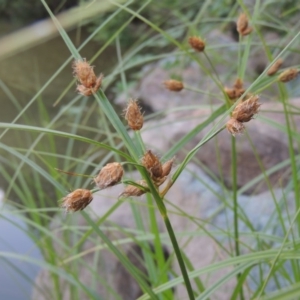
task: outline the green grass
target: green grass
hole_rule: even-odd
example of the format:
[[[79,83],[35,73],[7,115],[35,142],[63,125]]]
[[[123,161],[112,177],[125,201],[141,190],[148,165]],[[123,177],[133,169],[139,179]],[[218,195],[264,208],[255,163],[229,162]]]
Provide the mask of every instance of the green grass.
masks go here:
[[[158,16],[154,19],[150,14],[154,1],[112,3],[114,10],[99,26],[94,28],[88,39],[77,48],[49,8],[46,1],[41,0],[70,52],[70,57],[65,62],[25,105],[15,99],[8,86],[1,82],[0,86],[19,112],[11,122],[0,122],[0,149],[2,156],[8,158],[9,163],[1,159],[0,172],[6,184],[5,199],[14,206],[14,212],[29,226],[23,230],[41,250],[45,261],[35,260],[26,255],[4,252],[0,253],[2,259],[12,258],[38,265],[50,274],[49,289],[45,294],[46,299],[63,299],[63,294],[69,290],[72,299],[81,299],[82,295],[90,299],[100,299],[96,292],[99,281],[106,288],[112,299],[121,299],[105,279],[105,274],[100,274],[97,266],[104,251],[110,251],[137,282],[143,293],[138,299],[176,299],[176,288],[183,285],[188,299],[215,299],[215,293],[219,291],[230,281],[236,282],[229,299],[298,299],[300,295],[299,243],[300,239],[299,148],[299,134],[296,129],[294,118],[299,112],[289,102],[293,91],[288,84],[280,83],[272,77],[266,76],[267,70],[278,57],[287,58],[298,53],[300,22],[294,17],[299,9],[268,1],[256,1],[254,7],[247,7],[242,0],[231,6],[225,0],[213,4],[207,0],[200,6],[193,1],[189,4],[180,2],[177,6],[168,12],[168,23]],[[175,59],[167,67],[171,77],[191,62],[197,65],[211,82],[210,87],[194,86],[188,88],[209,100],[205,103],[199,102],[196,108],[211,109],[211,114],[161,155],[161,160],[166,161],[181,151],[185,151],[185,157],[179,161],[168,186],[171,190],[174,183],[187,173],[190,161],[198,165],[223,188],[217,194],[220,204],[211,215],[204,219],[190,215],[184,207],[177,207],[165,192],[158,191],[140,160],[145,150],[142,131],[131,136],[123,119],[110,98],[112,91],[125,93],[130,97],[130,87],[140,76],[142,66],[171,56]],[[224,178],[217,177],[199,161],[196,155],[206,143],[217,138],[237,103],[232,105],[223,90],[223,85],[233,82],[237,76],[249,83],[245,93],[259,94],[263,102],[270,94],[270,89],[278,89],[278,94],[271,99],[283,104],[284,125],[279,125],[264,117],[263,106],[258,118],[286,135],[290,158],[266,170],[250,135],[245,133],[262,173],[239,188],[237,182],[237,142],[228,132],[231,143],[231,162],[232,190],[224,187]],[[96,217],[88,210],[65,216],[57,206],[57,201],[76,188],[90,188],[91,177],[95,176],[101,167],[112,161],[126,162],[126,168],[138,171],[147,184],[149,191],[142,199],[119,199],[104,216]],[[108,48],[115,49],[116,63],[105,77],[102,89],[89,98],[74,94],[74,98],[67,103],[63,102],[64,96],[74,90],[75,79],[67,84],[59,97],[53,101],[57,110],[53,117],[49,112],[43,94],[46,88],[52,88],[52,83],[64,68],[70,68],[72,59],[81,59],[81,51],[99,32],[108,39],[89,61],[105,59],[102,53]],[[187,44],[187,38],[191,35],[199,35],[205,39],[213,29],[226,30],[231,22],[235,21],[241,9],[248,14],[254,29],[252,34],[236,42],[211,44],[207,41],[205,53],[194,53]],[[237,200],[242,194],[262,181],[266,182],[276,209],[268,218],[268,225],[259,232]],[[218,250],[226,253],[221,260],[217,258],[210,265],[200,268],[185,253],[185,247],[197,237],[208,237]],[[110,215],[126,202],[130,203],[134,228],[127,228],[108,222]],[[146,275],[134,266],[122,249],[121,245],[127,245],[133,242],[141,247]],[[251,54],[258,50],[264,52],[270,64],[260,75],[256,76],[248,72]],[[129,29],[132,20],[139,20],[147,29],[132,45],[122,44],[124,31]],[[289,167],[287,185],[282,187],[283,197],[276,194],[270,180],[271,173]],[[171,221],[174,214],[187,219],[197,230],[175,230]],[[219,228],[214,222],[214,217],[221,211],[226,211],[226,228]],[[275,45],[266,38],[266,29],[274,31],[281,35],[281,42]],[[91,274],[92,281],[88,287],[79,280],[82,270]],[[146,115],[147,121],[155,120],[164,114],[170,114],[172,109]],[[32,105],[37,105],[38,117],[33,124],[28,113]],[[295,211],[287,209],[287,193],[293,193]],[[108,229],[121,233],[123,237],[113,241],[107,233]],[[59,169],[89,176],[69,176],[55,169]],[[212,283],[211,279],[223,269],[230,270]],[[171,249],[169,259],[164,259],[164,245]],[[275,234],[274,219],[282,232],[282,237]],[[197,135],[209,127],[208,132],[201,140],[197,140]],[[87,254],[92,254],[94,264],[86,264]],[[224,73],[215,73],[219,64],[224,64]],[[178,110],[194,110],[196,107],[182,106]],[[78,215],[85,221],[85,226],[76,222]],[[276,288],[270,291],[268,287],[269,282],[274,282]],[[23,142],[11,143],[10,135]],[[106,27],[111,22],[116,22],[120,13],[119,24]],[[93,245],[88,250],[83,247],[87,242]],[[199,184],[203,184],[202,179],[193,174]],[[163,223],[166,231],[161,232],[159,225]],[[187,149],[190,141],[194,141],[194,147]],[[247,231],[241,230],[240,224],[245,224]],[[250,287],[250,282],[256,282],[255,288]],[[174,263],[179,265],[177,272],[173,267]],[[278,278],[284,278],[286,283],[282,284]],[[181,238],[185,238],[185,244],[181,244]],[[167,0],[161,4],[169,6]],[[146,211],[147,219],[141,214]]]

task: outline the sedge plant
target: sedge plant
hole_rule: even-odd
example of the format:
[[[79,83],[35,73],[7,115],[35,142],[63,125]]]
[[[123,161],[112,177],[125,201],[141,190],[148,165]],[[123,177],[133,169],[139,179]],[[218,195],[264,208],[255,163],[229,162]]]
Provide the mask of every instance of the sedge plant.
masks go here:
[[[242,13],[237,14],[237,7],[233,7],[228,17],[234,16],[239,37],[237,78],[231,87],[225,86],[210,53],[211,46],[201,35],[187,34],[184,44],[173,37],[172,30],[165,30],[143,17],[140,11],[134,11],[127,5],[115,4],[120,10],[129,14],[130,18],[137,18],[178,49],[174,55],[194,60],[219,90],[220,105],[206,119],[178,141],[159,158],[154,149],[146,149],[143,140],[144,117],[136,99],[129,98],[125,113],[119,114],[108,98],[103,87],[106,76],[98,75],[89,62],[81,56],[47,5],[46,1],[41,0],[73,56],[66,64],[72,60],[79,95],[65,107],[65,111],[81,99],[82,111],[85,107],[92,111],[97,106],[103,114],[106,128],[113,127],[113,134],[107,134],[107,139],[88,138],[76,133],[79,128],[86,129],[80,124],[81,114],[76,120],[71,133],[55,129],[59,115],[49,123],[49,128],[17,124],[0,124],[1,128],[6,128],[2,135],[6,134],[7,130],[21,130],[40,135],[33,140],[31,149],[13,149],[3,144],[2,149],[13,154],[15,158],[10,167],[16,170],[15,175],[11,177],[3,169],[3,174],[11,183],[8,190],[14,189],[19,196],[24,198],[21,189],[25,190],[28,202],[19,207],[31,216],[27,220],[28,224],[45,234],[41,242],[34,237],[37,244],[43,246],[46,262],[40,264],[51,273],[56,299],[63,299],[60,283],[61,278],[81,290],[92,299],[97,299],[96,295],[81,283],[77,275],[84,264],[84,251],[80,252],[83,244],[91,238],[92,233],[99,237],[139,284],[144,294],[138,299],[173,299],[172,289],[183,282],[189,299],[207,299],[230,279],[236,278],[236,286],[231,295],[231,299],[292,299],[299,296],[298,290],[300,275],[298,262],[299,220],[298,158],[294,149],[294,140],[300,142],[294,126],[285,83],[297,79],[298,67],[282,68],[282,58],[297,40],[299,33],[295,33],[293,39],[282,46],[274,57],[258,27],[259,8],[263,5],[257,0],[251,15],[243,1],[239,1],[239,9]],[[253,118],[263,106],[260,95],[271,85],[278,85],[287,126],[278,128],[287,134],[290,159],[273,168],[279,169],[290,165],[292,179],[287,187],[294,192],[296,214],[290,217],[290,227],[286,228],[278,205],[276,211],[284,232],[284,237],[256,232],[237,200],[243,190],[263,179],[268,182],[268,175],[275,170],[265,170],[261,163],[262,174],[240,190],[237,184],[236,136],[245,134],[248,122],[254,122]],[[195,270],[192,263],[179,246],[178,239],[179,233],[173,230],[166,204],[172,203],[172,199],[168,199],[168,192],[187,168],[189,162],[197,160],[196,155],[208,141],[218,138],[219,133],[227,129],[231,143],[232,194],[224,187],[225,193],[232,195],[227,199],[220,197],[223,202],[221,209],[226,208],[233,211],[232,232],[225,231],[220,228],[208,231],[203,220],[186,215],[182,207],[173,207],[174,211],[188,218],[198,226],[200,234],[210,236],[220,248],[229,253],[229,259]],[[126,184],[118,202],[106,215],[95,221],[87,213],[81,212],[88,224],[87,228],[65,226],[62,231],[70,231],[79,238],[75,247],[80,253],[75,255],[67,237],[58,242],[70,257],[58,258],[55,249],[56,236],[42,226],[50,224],[49,212],[53,214],[58,209],[43,211],[43,205],[35,206],[30,190],[26,185],[26,178],[19,174],[22,167],[17,163],[18,159],[31,166],[35,171],[35,183],[41,199],[45,199],[41,194],[43,184],[39,179],[44,176],[56,189],[56,198],[65,191],[63,185],[71,185],[63,175],[58,175],[53,166],[59,167],[57,160],[65,161],[63,169],[79,168],[74,172],[63,171],[69,175],[88,174],[85,183],[80,176],[71,179],[74,190],[65,194],[60,204],[68,212],[76,212],[84,209],[93,201],[94,193],[121,183]],[[146,281],[100,227],[109,215],[128,198],[146,196],[151,222],[151,234],[143,238],[143,234],[137,234],[135,238],[142,246],[150,280]],[[271,63],[256,80],[246,87],[247,63],[252,45],[259,42],[253,38],[258,38]],[[33,149],[44,136],[49,137],[50,150],[55,151],[55,142],[50,137],[55,136],[86,143],[90,145],[86,154],[79,158],[72,157],[71,150],[74,145],[71,141],[64,156],[52,155],[48,149]],[[169,266],[163,257],[162,239],[171,241],[174,256],[180,267],[181,274],[175,274],[175,279],[169,280],[167,272],[162,272],[160,280],[154,283],[159,272],[154,268],[165,269]],[[205,128],[213,124],[212,128],[196,146],[188,151],[176,169],[174,155]],[[232,271],[209,287],[200,280],[201,275],[217,271],[228,266],[233,267]],[[97,166],[92,159],[97,147],[112,152],[103,159],[101,171],[95,176],[89,175],[88,168]],[[179,93],[187,88],[205,95],[195,87],[189,87],[183,80],[169,79],[163,83],[170,93]],[[137,170],[141,177],[137,180],[123,180],[125,165]],[[154,210],[158,209],[168,234],[160,234]],[[244,243],[241,238],[248,235],[258,239],[258,250]],[[218,241],[219,234],[228,237],[235,245],[229,250]],[[277,290],[267,295],[266,288],[270,278],[275,278]],[[158,266],[154,265],[146,241],[152,240]],[[149,41],[143,39],[127,56],[133,58],[142,45],[146,46]],[[258,280],[256,291],[251,291],[247,283],[247,279]],[[277,279],[278,274],[291,283],[283,289]],[[184,22],[179,31],[188,28],[193,31],[195,24],[190,24],[180,15]],[[247,225],[251,233],[241,232],[238,225],[243,220]],[[123,56],[117,71],[123,74],[127,57]],[[50,171],[46,173],[35,161],[33,153]],[[136,223],[142,227],[138,212],[133,204],[133,211]],[[259,279],[253,277],[251,270],[260,265]],[[142,63],[160,59],[164,55],[154,55],[150,59],[146,57]],[[292,264],[292,275],[284,269],[286,260]],[[90,269],[96,282],[102,280],[95,269]],[[200,9],[194,20],[199,22],[205,11]],[[261,266],[265,263],[270,267],[266,276]],[[111,38],[110,43],[122,32],[123,26]],[[93,179],[94,189],[87,188],[87,182]],[[128,68],[139,66],[140,61],[131,64]],[[79,298],[77,291],[73,291],[72,297]],[[17,177],[20,183],[17,188],[14,184]],[[67,269],[69,264],[74,264],[74,268]],[[203,8],[207,7],[209,1],[205,1]],[[281,247],[271,247],[277,242]],[[40,106],[45,116],[47,111]],[[274,202],[278,201],[274,193]],[[244,247],[249,252],[243,253]],[[294,223],[298,229],[294,231]],[[113,75],[107,81],[113,80]],[[70,219],[77,214],[71,214]]]

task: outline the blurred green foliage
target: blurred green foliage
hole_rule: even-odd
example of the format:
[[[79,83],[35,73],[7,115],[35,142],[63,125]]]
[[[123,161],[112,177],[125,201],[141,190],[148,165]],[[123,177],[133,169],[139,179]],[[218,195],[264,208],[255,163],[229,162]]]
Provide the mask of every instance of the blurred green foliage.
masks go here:
[[[187,2],[179,0],[163,0],[159,1],[152,1],[139,13],[148,20],[163,29],[169,28],[181,24],[184,19],[192,19],[199,11],[202,5],[202,1],[191,0]],[[119,37],[122,46],[130,46],[143,35],[147,31],[152,29],[138,18],[134,18],[130,24],[122,31],[122,35]],[[96,40],[100,41],[101,43],[105,43],[110,38],[112,34],[116,32],[132,15],[128,12],[124,10],[118,16],[106,25],[105,30],[103,30],[96,36]],[[109,16],[109,13],[105,13],[97,18],[90,27],[91,32]],[[136,11],[146,2],[144,1],[134,1],[134,3],[128,6],[131,10]]]
[[[44,18],[48,18],[49,16],[42,3],[40,0],[32,0],[28,1],[20,0],[0,0],[0,19],[16,23],[20,25],[26,25],[33,22]],[[56,13],[68,8],[75,6],[79,3],[80,0],[47,0],[48,5],[52,11]]]

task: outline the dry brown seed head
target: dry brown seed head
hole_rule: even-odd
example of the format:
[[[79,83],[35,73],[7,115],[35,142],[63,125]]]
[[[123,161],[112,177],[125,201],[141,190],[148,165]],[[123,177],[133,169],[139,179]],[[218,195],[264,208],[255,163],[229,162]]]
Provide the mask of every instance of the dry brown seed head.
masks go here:
[[[241,34],[243,36],[245,36],[250,34],[253,30],[253,28],[251,27],[246,28],[243,32],[242,30]]]
[[[245,90],[243,87],[243,83],[242,79],[238,78],[237,78],[234,84],[233,88],[231,88],[225,87],[224,90],[227,95],[228,95],[229,99],[234,100],[238,98],[244,94]]]
[[[234,137],[236,134],[240,134],[244,132],[245,128],[245,126],[240,122],[233,118],[232,118],[227,122],[226,127],[227,129]]]
[[[188,41],[191,47],[195,50],[199,52],[203,52],[205,48],[205,42],[200,38],[196,36],[191,36],[193,37],[189,37]]]
[[[177,92],[181,91],[184,87],[183,83],[177,80],[169,79],[171,80],[168,80],[163,82],[165,86],[168,90]]]
[[[243,89],[243,83],[242,79],[238,78],[237,78],[234,84],[234,88],[238,90]]]
[[[237,21],[237,30],[242,36],[242,32],[246,30],[248,27],[248,18],[246,14],[245,13],[241,13],[239,16],[238,20]]]
[[[271,76],[275,74],[281,66],[283,62],[283,59],[279,58],[269,69],[267,72],[267,75]]]
[[[93,93],[91,89],[89,88],[87,88],[83,85],[78,85],[76,89],[79,94],[86,96],[91,96]]]
[[[78,81],[87,88],[93,87],[95,84],[97,78],[93,70],[93,68],[85,59],[83,60],[78,60],[74,61],[73,66],[74,74]]]
[[[119,196],[120,197],[140,196],[144,194],[145,194],[145,192],[144,190],[132,185],[127,185],[124,190]],[[146,188],[148,187],[146,182],[144,181],[146,180],[138,180],[140,181],[136,181],[136,183]]]
[[[77,91],[81,94],[85,96],[90,96],[98,91],[101,86],[103,77],[103,74],[100,74],[98,78],[97,78],[94,86],[89,88],[88,88],[81,84],[77,86]]]
[[[261,104],[257,102],[259,98],[257,95],[253,95],[248,99],[244,101],[239,103],[234,109],[232,113],[232,118],[233,118],[242,123],[250,121],[253,117],[254,115],[258,113],[258,110]]]
[[[98,91],[101,86],[103,78],[102,74],[97,78],[95,74],[92,66],[84,59],[85,60],[78,60],[74,61],[73,66],[74,74],[80,84],[77,87],[77,91],[81,94],[87,96],[89,96]]]
[[[93,93],[96,93],[100,88],[101,87],[104,76],[102,73],[97,77],[97,78],[95,83],[93,87],[92,86]]]
[[[127,107],[125,111],[125,119],[127,120],[128,124],[129,127],[133,130],[140,130],[143,126],[143,114],[142,114],[139,106],[138,105],[137,101],[130,99],[128,103]]]
[[[162,174],[163,178],[164,176],[168,176],[170,174],[173,164],[173,163],[175,159],[175,157],[173,157],[173,158],[165,162],[162,166]]]
[[[94,179],[94,181],[99,188],[102,189],[113,186],[118,183],[119,183],[124,173],[121,163],[114,162],[113,163],[109,163],[105,166],[103,167],[99,173]]]
[[[168,177],[167,176],[163,176],[165,177],[153,178],[153,182],[157,187],[161,185],[165,182]]]
[[[283,72],[278,76],[278,80],[282,82],[286,82],[290,81],[294,79],[298,76],[299,71],[297,69],[293,68],[292,68],[290,69],[289,69]]]
[[[237,97],[237,93],[236,89],[232,88],[234,89],[230,88],[224,87],[224,90],[227,95],[228,95],[229,99],[233,100],[234,99],[239,98]]]
[[[163,169],[162,171],[162,166],[157,156],[153,154],[151,150],[148,150],[144,155],[142,159],[142,163],[143,165],[148,171],[152,178],[158,178],[162,177]]]
[[[75,212],[79,210],[83,210],[86,206],[90,204],[90,203],[93,199],[93,196],[90,190],[82,189],[76,189],[76,190],[70,193],[60,201],[60,207],[65,208],[67,213],[68,212]]]

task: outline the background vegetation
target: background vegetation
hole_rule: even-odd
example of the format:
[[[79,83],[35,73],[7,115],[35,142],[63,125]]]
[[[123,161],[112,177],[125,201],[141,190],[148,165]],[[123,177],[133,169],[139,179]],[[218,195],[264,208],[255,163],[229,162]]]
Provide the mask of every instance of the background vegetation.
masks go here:
[[[137,151],[128,136],[126,126],[118,117],[121,108],[111,106],[116,95],[121,92],[127,93],[131,83],[135,83],[143,66],[174,54],[176,59],[165,67],[184,66],[193,61],[201,68],[220,63],[225,65],[224,74],[216,74],[213,67],[206,74],[217,82],[217,75],[224,81],[239,76],[250,83],[249,92],[267,94],[274,80],[265,76],[265,65],[250,74],[246,72],[251,52],[258,49],[264,52],[270,63],[278,56],[287,58],[299,55],[299,4],[295,1],[212,1],[146,1],[112,2],[113,10],[82,24],[79,18],[76,33],[88,32],[85,40],[67,35],[53,14],[78,3],[75,1],[36,1],[35,10],[24,7],[24,1],[0,1],[1,15],[13,22],[27,22],[48,16],[55,22],[61,37],[70,52],[56,71],[47,78],[43,78],[43,64],[31,65],[31,71],[36,77],[31,86],[25,86],[13,76],[9,82],[4,79],[0,82],[2,90],[14,112],[13,118],[3,115],[0,125],[1,184],[5,192],[5,201],[12,205],[14,214],[20,217],[28,226],[24,230],[42,252],[44,261],[35,260],[25,253],[21,255],[8,252],[0,252],[1,259],[13,258],[39,265],[51,273],[51,284],[50,299],[62,299],[61,277],[68,283],[63,288],[71,291],[73,299],[79,299],[82,292],[92,299],[98,299],[95,291],[96,281],[100,280],[96,266],[88,270],[93,276],[95,285],[87,288],[83,287],[79,280],[79,273],[85,262],[81,245],[90,240],[97,246],[99,237],[137,279],[136,270],[107,238],[101,225],[109,215],[94,221],[86,212],[82,213],[88,225],[80,226],[72,215],[65,217],[57,207],[57,201],[75,188],[89,188],[91,179],[81,176],[70,176],[57,172],[57,168],[81,174],[96,175],[100,168],[110,161],[120,160],[122,156],[129,155],[134,162],[138,163],[143,143]],[[277,98],[271,99],[286,104],[287,109],[283,112],[287,122],[283,130],[288,138],[290,174],[286,192],[292,191],[296,209],[287,216],[279,209],[269,219],[277,218],[283,233],[278,236],[277,231],[257,232],[248,219],[248,235],[256,241],[255,245],[239,238],[245,233],[239,231],[238,220],[244,221],[244,214],[237,201],[239,189],[234,182],[232,190],[219,195],[225,206],[233,212],[235,222],[222,231],[222,235],[234,242],[235,247],[226,249],[231,257],[201,269],[194,269],[192,264],[176,246],[176,240],[167,218],[165,220],[169,235],[160,233],[151,210],[153,205],[166,217],[164,202],[153,186],[146,200],[151,222],[147,238],[155,246],[154,252],[143,251],[148,276],[138,281],[144,293],[139,299],[176,299],[171,289],[185,282],[190,299],[214,299],[214,293],[228,280],[238,277],[230,299],[298,299],[300,294],[299,247],[300,212],[298,134],[293,127],[292,118],[294,114],[289,113],[289,99],[298,93],[297,86],[276,83],[279,92]],[[82,48],[90,46],[96,51],[87,58],[96,65],[108,60],[110,64],[106,69],[103,90],[95,99],[88,99],[74,93],[75,83],[71,73],[71,60],[84,56]],[[233,25],[241,11],[245,11],[250,17],[255,32],[239,43],[207,45],[206,55],[201,61],[192,53],[187,45],[187,39],[191,34],[206,38],[215,28],[239,40]],[[190,151],[171,178],[175,181],[201,146],[218,134],[233,108],[226,105],[224,96],[220,91],[218,101],[224,106],[222,111],[215,107],[206,125],[212,124],[221,116],[211,132]],[[144,250],[150,246],[142,241],[145,236],[144,229],[139,221],[139,202],[129,198],[132,204],[132,215],[136,223],[136,232],[128,234],[128,241],[135,241]],[[201,275],[211,276],[226,266],[231,266],[232,270],[213,285],[208,287],[199,279]],[[220,231],[205,229],[206,220],[198,219],[199,229],[189,235],[206,234],[220,245]],[[163,243],[176,251],[169,256],[183,265],[179,275],[173,270],[169,261],[162,258]],[[167,160],[186,144],[185,140],[181,140],[161,158]],[[219,55],[225,48],[233,48],[238,59],[233,61]],[[265,38],[271,31],[281,36],[281,43],[273,45]],[[58,241],[56,232],[49,226],[54,217],[64,237]],[[62,88],[56,81],[62,72],[70,73]],[[206,126],[202,125],[185,137],[190,140]],[[265,288],[271,279],[275,281],[275,287],[272,291]],[[233,158],[232,173],[234,178],[237,163]],[[249,288],[249,282],[254,279],[257,283],[254,288]],[[64,249],[62,253],[56,251],[57,243]],[[156,118],[155,113],[146,115],[149,120]],[[15,93],[22,92],[24,98],[14,97]],[[149,180],[149,175],[140,168],[142,175]],[[248,252],[241,255],[241,243]],[[258,266],[258,276],[250,272]],[[112,58],[103,57],[108,53],[115,53]],[[233,139],[231,152],[235,153],[235,144]],[[190,218],[181,207],[181,215]],[[96,262],[101,249],[97,249],[95,256]],[[49,96],[48,90],[55,90],[55,94]],[[269,176],[263,168],[261,176]],[[195,288],[189,288],[189,281],[193,282]],[[297,59],[292,66],[298,68]],[[122,230],[114,224],[116,232]],[[92,5],[92,1],[80,4]],[[280,197],[275,202],[285,201]],[[174,279],[168,279],[171,272]],[[24,278],[33,282],[33,278]],[[284,278],[284,284],[278,278]]]

